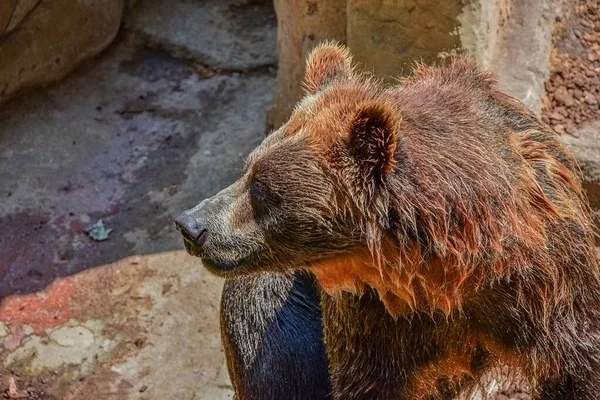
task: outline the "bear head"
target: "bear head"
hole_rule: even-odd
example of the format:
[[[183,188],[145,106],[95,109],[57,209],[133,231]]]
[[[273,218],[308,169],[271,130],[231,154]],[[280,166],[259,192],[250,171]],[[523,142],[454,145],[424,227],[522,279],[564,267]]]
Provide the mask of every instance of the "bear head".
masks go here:
[[[182,234],[187,252],[201,258],[207,269],[220,276],[233,276],[261,271],[282,271],[292,268],[306,268],[325,259],[372,247],[386,227],[387,176],[400,166],[398,133],[401,122],[400,113],[384,94],[384,89],[371,79],[353,70],[351,57],[345,48],[331,43],[324,43],[313,50],[307,61],[304,84],[306,94],[298,104],[287,122],[271,134],[247,158],[242,176],[235,183],[180,215],[175,224]]]

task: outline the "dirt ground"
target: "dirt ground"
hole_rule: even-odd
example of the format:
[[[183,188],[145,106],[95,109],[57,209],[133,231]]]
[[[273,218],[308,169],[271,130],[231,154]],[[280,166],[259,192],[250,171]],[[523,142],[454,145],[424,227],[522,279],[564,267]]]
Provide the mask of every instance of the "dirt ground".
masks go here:
[[[219,400],[233,397],[219,338],[218,312],[221,281],[207,274],[198,261],[186,255],[172,223],[175,216],[236,179],[244,156],[262,140],[274,81],[276,28],[274,12],[267,2],[231,0],[184,1],[145,0],[128,16],[118,40],[98,58],[89,62],[62,83],[24,95],[0,108],[0,335],[0,395],[12,399],[74,400],[79,399],[176,399]],[[583,156],[593,172],[598,164],[597,131],[590,123],[599,117],[597,103],[600,85],[587,71],[598,71],[598,18],[582,8],[563,22],[563,29],[555,35],[554,69],[547,86],[549,95],[543,117],[558,130],[581,136],[587,150],[594,148],[593,154]],[[528,393],[498,392],[496,399],[530,399]],[[88,230],[101,219],[105,229],[94,240]]]

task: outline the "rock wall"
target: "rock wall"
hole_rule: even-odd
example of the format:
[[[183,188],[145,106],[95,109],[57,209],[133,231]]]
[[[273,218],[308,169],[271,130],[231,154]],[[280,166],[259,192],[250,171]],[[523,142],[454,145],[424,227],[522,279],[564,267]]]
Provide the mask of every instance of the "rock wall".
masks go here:
[[[419,60],[430,63],[443,56],[459,51],[466,51],[480,64],[496,72],[502,87],[540,114],[545,81],[548,77],[551,36],[555,21],[555,16],[559,14],[568,0],[518,0],[447,0],[442,2],[433,0],[275,0],[279,26],[278,40],[279,68],[275,93],[275,104],[269,116],[268,125],[276,127],[286,120],[301,94],[300,81],[303,74],[304,60],[312,47],[322,39],[333,39],[346,43],[363,68],[390,77],[409,73],[412,61]]]
[[[267,118],[267,129],[279,126],[288,116],[302,93],[300,85],[304,70],[303,65],[305,57],[314,46],[325,39],[335,40],[341,42],[346,42],[346,5],[344,1],[320,0],[309,1],[303,0],[273,0],[277,16],[278,28],[277,40],[278,52],[278,71],[276,79],[276,87],[274,95],[274,103]]]
[[[421,59],[428,63],[435,61],[441,51],[453,49],[460,47],[459,37],[456,33],[459,27],[458,17],[462,9],[461,0],[426,0],[422,1],[408,0],[391,1],[387,0],[347,0],[347,44],[353,52],[356,61],[379,74],[390,76],[406,73],[414,60]]]
[[[62,79],[84,60],[97,54],[112,42],[118,31],[120,25],[124,7],[132,5],[133,1],[117,0],[1,0],[0,5],[0,102],[22,89],[50,83]]]

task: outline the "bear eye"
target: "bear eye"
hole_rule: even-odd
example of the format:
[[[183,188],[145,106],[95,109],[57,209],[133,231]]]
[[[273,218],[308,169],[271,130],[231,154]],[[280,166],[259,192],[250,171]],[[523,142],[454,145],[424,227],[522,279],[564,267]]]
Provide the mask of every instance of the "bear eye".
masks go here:
[[[255,179],[250,185],[249,189],[251,200],[255,207],[255,210],[263,212],[268,212],[273,207],[277,206],[280,202],[280,197],[261,182]]]
[[[256,199],[261,201],[265,201],[267,197],[264,187],[260,182],[257,181],[253,181],[250,187],[250,192],[252,196]]]

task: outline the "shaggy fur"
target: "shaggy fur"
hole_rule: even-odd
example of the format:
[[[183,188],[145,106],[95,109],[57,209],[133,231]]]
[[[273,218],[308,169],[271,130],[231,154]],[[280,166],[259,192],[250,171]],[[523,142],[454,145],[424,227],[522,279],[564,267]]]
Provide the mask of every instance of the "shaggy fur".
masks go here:
[[[187,250],[200,257],[213,272],[223,276],[237,276],[266,270],[287,271],[290,265],[312,272],[324,290],[320,300],[334,399],[448,399],[471,390],[485,371],[504,364],[528,377],[537,399],[596,400],[600,385],[600,303],[600,278],[589,211],[573,158],[561,144],[557,135],[515,100],[500,92],[492,77],[460,57],[442,67],[417,66],[411,76],[388,88],[353,70],[347,50],[326,43],[309,56],[306,80],[307,94],[286,124],[268,138],[250,156],[242,179],[186,214],[202,216],[208,233],[201,244],[186,239]]]
[[[238,400],[272,400],[276,399],[303,400],[328,400],[331,391],[326,354],[322,334],[322,323],[318,289],[309,275],[300,272],[293,275],[285,274],[261,273],[247,277],[230,279],[225,282],[221,306],[221,333],[230,377]]]

